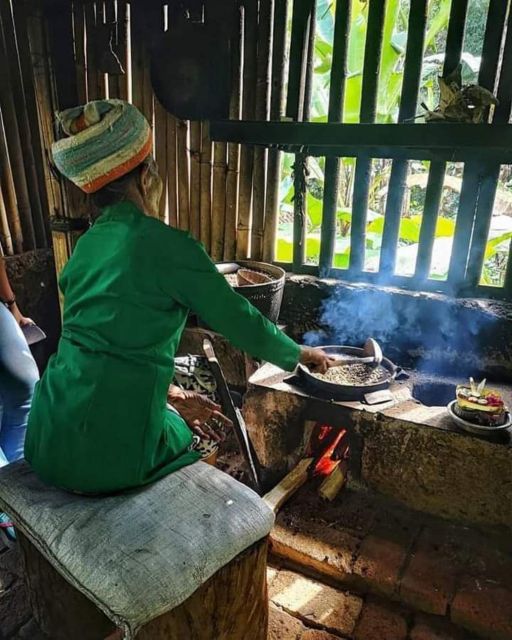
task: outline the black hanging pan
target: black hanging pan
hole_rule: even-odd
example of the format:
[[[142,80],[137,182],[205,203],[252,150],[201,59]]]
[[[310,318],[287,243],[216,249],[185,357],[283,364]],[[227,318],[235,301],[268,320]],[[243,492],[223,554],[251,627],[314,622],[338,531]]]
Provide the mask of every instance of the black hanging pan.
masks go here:
[[[323,397],[327,397],[336,400],[358,400],[364,398],[365,395],[387,389],[395,378],[399,370],[388,358],[383,357],[382,361],[380,365],[382,374],[376,382],[355,384],[339,384],[316,377],[306,366],[299,364],[296,373],[297,375],[312,394],[317,392]],[[334,358],[349,356],[352,358],[363,358],[366,354],[362,348],[346,346],[323,346],[322,349]]]
[[[189,2],[169,4],[169,28],[158,41],[153,40],[151,50],[151,80],[156,97],[165,109],[177,118],[187,120],[204,120],[225,119],[229,117],[231,81],[231,39],[233,32],[234,5],[232,0],[217,1],[211,0],[201,2],[189,0]],[[193,5],[193,9],[187,9],[187,4]]]

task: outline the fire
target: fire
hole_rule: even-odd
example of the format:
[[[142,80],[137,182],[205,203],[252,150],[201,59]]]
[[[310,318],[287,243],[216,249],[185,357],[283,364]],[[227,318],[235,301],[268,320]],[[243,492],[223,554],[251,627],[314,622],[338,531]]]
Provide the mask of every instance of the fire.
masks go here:
[[[336,467],[341,459],[345,457],[348,451],[348,444],[346,436],[347,432],[345,429],[338,429],[326,424],[317,423],[313,429],[308,448],[308,456],[315,458],[316,462],[313,472],[313,476],[328,476]]]

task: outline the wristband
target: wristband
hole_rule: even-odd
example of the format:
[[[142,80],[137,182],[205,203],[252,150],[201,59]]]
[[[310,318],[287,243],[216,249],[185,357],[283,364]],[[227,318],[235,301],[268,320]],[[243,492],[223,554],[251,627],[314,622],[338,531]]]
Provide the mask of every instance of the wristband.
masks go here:
[[[2,300],[2,303],[9,309],[11,309],[16,303],[16,299],[14,296],[12,299],[8,300]]]

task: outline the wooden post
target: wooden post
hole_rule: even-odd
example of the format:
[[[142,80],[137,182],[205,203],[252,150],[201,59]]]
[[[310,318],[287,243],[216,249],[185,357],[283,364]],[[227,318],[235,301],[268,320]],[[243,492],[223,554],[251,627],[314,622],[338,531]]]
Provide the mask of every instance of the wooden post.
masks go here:
[[[418,99],[424,50],[425,35],[427,19],[427,0],[412,0],[409,13],[408,33],[402,92],[398,121],[402,122],[414,118]],[[385,215],[385,221],[380,259],[379,272],[385,277],[394,273],[403,201],[409,166],[408,160],[395,160],[392,166],[387,195]]]
[[[433,162],[430,167],[426,190],[424,207],[423,211],[415,273],[414,277],[418,280],[418,284],[422,283],[427,279],[429,275],[439,209],[441,201],[445,172],[445,163],[441,162]]]
[[[231,142],[228,146],[228,155],[226,185],[226,208],[223,259],[228,260],[234,260],[236,256],[239,188],[240,162],[240,145]],[[241,7],[236,5],[236,19],[234,23],[237,28],[232,38],[232,90],[230,108],[230,119],[239,120],[241,115],[242,67],[242,57],[243,21]]]
[[[270,64],[273,10],[273,0],[261,0],[259,8],[257,73],[256,82],[256,118],[259,122],[267,120],[269,115]],[[254,152],[253,189],[253,214],[252,227],[251,258],[255,260],[261,260],[263,251],[263,234],[265,210],[265,206],[267,151],[264,147],[257,147]]]
[[[201,166],[200,162],[201,156],[201,121],[190,121],[190,150],[189,154],[190,158],[190,232],[198,241],[200,238],[200,221],[201,191],[200,187],[201,181]]]
[[[209,133],[209,127],[208,122],[203,122],[202,127],[201,158],[201,163],[200,186],[201,191],[200,206],[200,234],[201,242],[209,253],[211,247],[211,232],[212,180],[212,144]]]
[[[188,143],[188,121],[181,120],[177,120],[177,140],[178,192],[179,216],[179,225],[180,229],[189,231],[190,227],[190,202],[189,179],[189,165],[187,149]]]
[[[247,0],[244,4],[244,50],[242,116],[244,120],[254,120],[255,114],[255,87],[257,63],[257,36],[258,4],[257,0]],[[252,197],[254,150],[245,145],[241,147],[238,216],[236,251],[236,259],[245,259],[249,256],[250,244]]]
[[[166,216],[166,211],[167,201],[166,197],[168,172],[167,167],[167,112],[155,98],[155,122],[154,126],[155,154],[155,159],[157,163],[160,177],[163,184],[163,192],[159,209],[159,219],[165,222]]]
[[[362,91],[360,118],[361,123],[367,123],[374,122],[376,113],[378,81],[382,44],[385,13],[387,4],[386,0],[370,0],[363,70]],[[367,212],[372,159],[366,154],[362,154],[357,159],[355,171],[352,210],[350,260],[349,268],[352,273],[357,273],[362,271],[364,267]]]
[[[168,206],[169,224],[174,227],[178,227],[178,200],[177,177],[178,170],[177,157],[177,141],[176,120],[173,115],[167,114],[167,164],[168,176],[167,180],[168,188]]]
[[[211,256],[214,261],[218,261],[222,259],[223,255],[223,243],[225,231],[226,191],[226,176],[227,172],[226,155],[226,144],[221,142],[217,142],[213,145],[214,149],[212,191],[211,230]]]
[[[87,72],[85,42],[85,19],[84,6],[82,1],[77,1],[73,3],[73,25],[74,35],[75,57],[77,92],[78,100],[80,104],[84,104],[88,101],[87,88]]]
[[[339,2],[336,6],[332,65],[330,79],[329,109],[328,122],[343,122],[343,109],[347,71],[347,58],[350,26],[351,20],[351,3]],[[337,221],[336,217],[338,198],[340,162],[338,157],[326,157],[325,166],[325,175],[319,267],[322,276],[328,275],[333,265]]]
[[[283,112],[286,34],[287,20],[287,2],[276,1],[274,5],[274,23],[272,47],[272,77],[270,115],[271,119],[277,121],[281,120]],[[277,149],[268,149],[267,183],[263,245],[263,261],[273,262],[275,258],[275,249],[279,211],[279,197],[281,154]]]
[[[146,623],[136,635],[136,640],[219,640],[224,637],[233,640],[266,640],[268,623],[268,601],[266,579],[266,570],[268,543],[266,539],[251,546],[218,571],[182,604],[165,614]],[[114,624],[80,592],[73,587],[56,571],[23,534],[18,532],[19,545],[25,572],[28,595],[34,616],[44,633],[54,640],[68,640],[73,637],[82,640],[93,640],[104,639],[117,633]]]

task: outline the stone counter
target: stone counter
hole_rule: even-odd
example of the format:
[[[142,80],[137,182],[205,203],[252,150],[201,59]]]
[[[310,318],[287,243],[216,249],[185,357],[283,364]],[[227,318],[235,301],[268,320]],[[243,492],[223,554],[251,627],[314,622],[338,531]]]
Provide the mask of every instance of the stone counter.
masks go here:
[[[283,477],[304,454],[313,421],[320,421],[349,430],[351,451],[349,470],[351,481],[368,486],[413,508],[439,516],[480,525],[503,526],[512,530],[512,503],[509,492],[512,485],[512,450],[510,433],[505,433],[493,442],[461,432],[453,425],[444,406],[427,407],[412,398],[409,385],[396,383],[392,388],[393,400],[384,404],[369,406],[359,402],[337,402],[313,398],[283,381],[287,375],[270,365],[265,365],[250,380],[244,406],[244,414],[252,440],[264,472],[264,481],[271,484]]]

